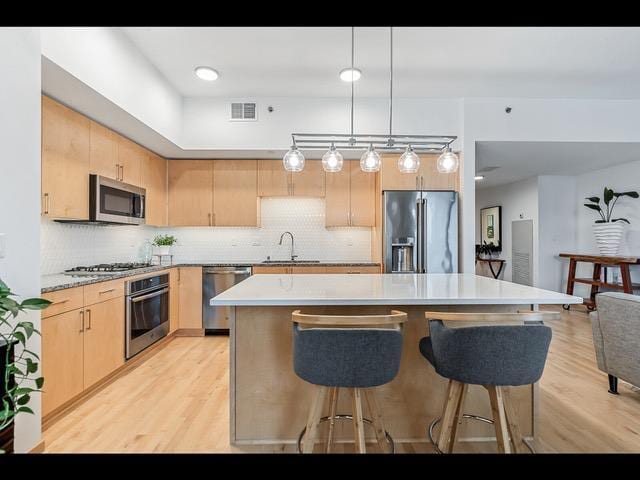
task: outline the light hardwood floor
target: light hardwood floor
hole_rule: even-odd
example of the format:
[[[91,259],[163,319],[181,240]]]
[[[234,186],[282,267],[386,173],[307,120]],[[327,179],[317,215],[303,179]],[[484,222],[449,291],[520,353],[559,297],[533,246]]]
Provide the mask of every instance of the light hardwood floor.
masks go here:
[[[178,337],[156,354],[76,407],[44,432],[45,452],[237,452],[250,450],[231,447],[228,442],[228,337]],[[554,331],[548,361],[540,384],[539,429],[536,446],[537,452],[640,452],[640,389],[620,381],[618,397],[607,393],[607,376],[596,368],[589,318],[582,310],[577,312],[564,312],[560,321],[548,322]],[[398,445],[396,451],[406,453],[428,453],[434,451],[428,443]],[[493,442],[479,445],[458,444],[456,452],[496,452]],[[293,452],[293,445],[254,447],[254,452]],[[351,445],[338,445],[336,452],[352,451]],[[372,444],[369,450],[376,451]]]

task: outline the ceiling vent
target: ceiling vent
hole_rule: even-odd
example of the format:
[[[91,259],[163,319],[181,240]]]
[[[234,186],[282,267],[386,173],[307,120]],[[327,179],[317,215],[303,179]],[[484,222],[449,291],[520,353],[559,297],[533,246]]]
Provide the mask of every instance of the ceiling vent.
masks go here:
[[[257,107],[255,102],[231,102],[231,114],[230,121],[257,121]]]

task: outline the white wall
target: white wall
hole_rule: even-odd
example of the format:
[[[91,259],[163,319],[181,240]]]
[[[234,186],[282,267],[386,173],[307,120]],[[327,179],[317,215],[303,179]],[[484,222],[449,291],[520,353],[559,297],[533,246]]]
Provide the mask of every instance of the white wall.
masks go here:
[[[572,252],[576,250],[577,225],[576,220],[578,209],[576,202],[576,177],[570,176],[538,176],[538,208],[539,226],[538,230],[539,244],[538,269],[539,273],[537,287],[562,292],[566,291],[566,278],[568,267],[568,261],[563,258],[558,258],[558,254],[564,252]]]
[[[0,160],[0,170],[4,173],[0,193],[0,233],[5,233],[6,247],[6,257],[0,259],[0,278],[23,298],[40,296],[39,246],[40,188],[40,36],[38,28],[0,28],[0,142],[2,149]],[[41,439],[41,418],[40,395],[34,394],[29,405],[36,415],[21,414],[16,418],[15,431],[15,451],[26,452],[35,446]],[[40,337],[35,334],[29,341],[28,348],[38,354],[41,350]],[[30,312],[23,319],[30,319],[39,330],[40,322],[40,313]]]
[[[533,177],[521,181],[486,189],[477,190],[475,199],[476,213],[476,220],[475,243],[480,243],[481,239],[480,232],[480,210],[487,207],[502,206],[502,251],[499,257],[506,260],[504,275],[504,280],[511,281],[512,277],[512,251],[511,224],[513,220],[529,219],[533,220],[534,237],[533,242],[533,284],[537,286],[538,278],[538,186],[537,178]]]
[[[105,97],[174,143],[180,144],[182,125],[182,97],[165,78],[134,45],[128,37],[117,28],[97,27],[86,28],[76,27],[47,27],[41,29],[42,55],[60,66]]]
[[[295,252],[300,260],[342,261],[367,262],[371,260],[371,228],[325,228],[325,199],[315,198],[282,198],[261,198],[261,228],[219,227],[194,227],[90,226],[63,224],[43,219],[40,259],[43,274],[59,273],[74,266],[127,261],[146,261],[150,259],[151,252],[149,244],[155,235],[166,233],[176,236],[179,242],[173,249],[175,263],[260,262],[270,255],[272,259],[287,259],[290,254],[290,239],[286,236],[281,247],[278,243],[281,234],[287,230],[293,233],[295,241]]]
[[[616,191],[627,191],[631,190],[640,191],[640,160],[600,170],[594,171],[576,177],[576,195],[575,200],[577,207],[577,239],[576,246],[578,252],[591,253],[597,253],[598,251],[592,228],[594,221],[598,218],[597,213],[590,210],[583,206],[586,197],[597,195],[602,198],[604,185]],[[639,255],[640,249],[640,199],[621,198],[615,208],[615,218],[624,217],[632,223],[626,227],[624,239],[620,252],[622,254]],[[592,266],[588,264],[578,264],[577,275],[583,277],[590,277],[592,273]],[[576,295],[588,296],[588,286],[576,286],[575,291]],[[640,282],[640,269],[631,266],[632,279],[636,282]],[[562,284],[566,286],[566,281]]]

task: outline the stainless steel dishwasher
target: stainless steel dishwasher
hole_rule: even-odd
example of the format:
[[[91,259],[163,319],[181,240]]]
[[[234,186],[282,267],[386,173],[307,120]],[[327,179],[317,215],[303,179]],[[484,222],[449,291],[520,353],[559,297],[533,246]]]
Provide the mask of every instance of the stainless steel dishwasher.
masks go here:
[[[219,267],[203,267],[203,293],[202,297],[203,301],[203,323],[206,334],[228,334],[230,318],[233,314],[233,308],[229,306],[220,306],[214,307],[209,305],[210,299],[214,297],[250,276],[253,269],[249,266],[223,266]]]

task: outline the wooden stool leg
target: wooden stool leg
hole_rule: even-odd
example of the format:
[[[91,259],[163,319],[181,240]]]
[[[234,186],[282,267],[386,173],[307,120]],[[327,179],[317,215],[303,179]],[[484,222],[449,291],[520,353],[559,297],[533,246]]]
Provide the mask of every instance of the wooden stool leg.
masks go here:
[[[569,295],[573,295],[575,280],[577,262],[574,258],[570,259],[568,274],[568,277],[566,293]]]
[[[602,265],[598,263],[594,263],[593,268],[593,272],[592,279],[594,283],[591,285],[590,298],[591,302],[595,305],[595,297],[599,291],[599,284],[594,282],[601,282],[601,275]]]
[[[384,425],[383,420],[373,393],[370,389],[364,391],[371,416],[379,448],[381,453],[385,453],[385,447],[387,443],[386,438],[386,431]]]
[[[358,453],[366,453],[363,416],[361,396],[361,388],[353,388],[352,392],[353,406],[353,423],[356,448]]]
[[[457,405],[455,413],[454,421],[451,432],[451,438],[448,450],[448,453],[453,453],[454,446],[457,438],[458,429],[463,419],[463,408],[466,395],[468,388],[468,384],[462,384],[458,398]]]
[[[487,387],[490,399],[492,413],[499,453],[511,453],[511,449],[510,445],[506,418],[504,404],[503,392],[501,387],[492,385]]]
[[[315,443],[318,425],[321,418],[322,410],[327,390],[327,387],[321,386],[317,386],[316,394],[315,394],[308,417],[302,453],[312,453]]]
[[[629,294],[633,294],[633,288],[628,264],[620,264],[621,277],[622,277],[623,292]]]
[[[460,394],[463,385],[461,382],[450,380],[445,403],[444,410],[441,421],[441,429],[438,444],[439,450],[443,452],[448,451],[448,447],[451,437],[456,412]]]
[[[503,395],[503,399],[507,423],[511,439],[516,453],[524,453],[526,448],[526,447],[523,441],[523,437],[520,430],[518,420],[519,422],[517,411],[511,395],[511,391],[509,387],[501,387]]]
[[[336,412],[339,393],[339,387],[332,387],[330,394],[330,411],[329,415],[330,417],[329,422],[328,439],[327,437],[326,453],[331,453],[331,450],[333,442],[335,419]]]

